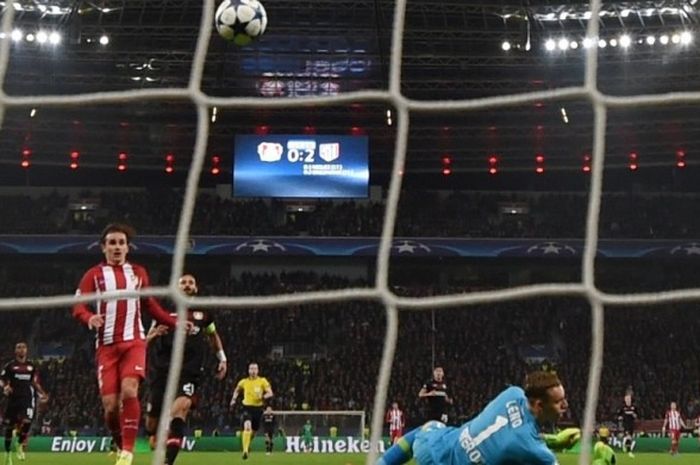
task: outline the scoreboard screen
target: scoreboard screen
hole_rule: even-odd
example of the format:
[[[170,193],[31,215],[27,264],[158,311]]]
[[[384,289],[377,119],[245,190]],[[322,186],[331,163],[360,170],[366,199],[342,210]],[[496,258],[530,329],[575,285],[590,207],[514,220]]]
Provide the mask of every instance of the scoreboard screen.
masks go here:
[[[233,196],[238,197],[313,198],[364,198],[368,196],[369,175],[368,158],[368,136],[300,135],[237,135],[235,141],[235,148],[233,166]]]

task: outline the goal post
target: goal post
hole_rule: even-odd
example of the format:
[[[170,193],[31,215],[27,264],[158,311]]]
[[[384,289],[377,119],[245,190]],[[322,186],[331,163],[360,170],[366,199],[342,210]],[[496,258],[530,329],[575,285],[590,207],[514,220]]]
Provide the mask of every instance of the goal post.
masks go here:
[[[276,428],[283,431],[284,435],[289,436],[298,436],[302,434],[302,429],[307,420],[310,421],[313,429],[313,436],[327,437],[338,436],[336,437],[351,436],[363,439],[366,425],[366,411],[358,410],[336,411],[332,410],[317,411],[291,410],[274,411],[276,422]]]

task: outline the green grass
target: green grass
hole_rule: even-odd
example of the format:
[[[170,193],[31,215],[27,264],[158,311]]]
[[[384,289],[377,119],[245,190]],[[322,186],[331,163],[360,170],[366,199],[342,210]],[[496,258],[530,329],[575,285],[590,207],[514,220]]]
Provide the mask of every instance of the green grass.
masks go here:
[[[182,453],[178,458],[177,465],[301,465],[364,465],[365,456],[360,454],[298,454],[294,455],[277,452],[270,456],[259,452],[253,453],[248,461],[243,461],[239,453],[213,453],[202,452],[198,453]],[[114,459],[103,453],[99,454],[62,454],[34,453],[28,452],[26,461],[20,462],[14,459],[14,465],[113,465]],[[639,454],[634,460],[618,453],[618,465],[700,465],[700,454],[682,454],[676,457],[672,457],[667,454]],[[561,455],[560,460],[560,465],[577,465],[578,456],[570,455]],[[136,455],[133,465],[150,465],[150,455]]]

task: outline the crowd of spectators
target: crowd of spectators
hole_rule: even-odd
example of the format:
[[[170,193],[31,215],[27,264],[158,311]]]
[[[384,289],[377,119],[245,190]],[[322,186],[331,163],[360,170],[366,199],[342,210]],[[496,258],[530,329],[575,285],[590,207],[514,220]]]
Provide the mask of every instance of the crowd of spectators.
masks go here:
[[[422,421],[422,405],[416,394],[430,376],[433,362],[442,365],[455,402],[451,417],[453,421],[467,420],[508,384],[519,384],[530,366],[523,356],[522,347],[545,346],[566,387],[571,406],[566,421],[581,421],[588,373],[590,338],[590,310],[583,299],[549,298],[493,305],[401,314],[398,345],[392,373],[388,399],[401,403],[412,425]],[[238,425],[227,409],[234,382],[245,375],[248,361],[257,360],[275,390],[274,408],[289,410],[371,410],[384,337],[385,319],[383,308],[375,303],[360,301],[329,304],[298,305],[262,310],[216,311],[215,318],[229,356],[230,372],[225,383],[214,380],[214,356],[201,392],[202,401],[191,417],[190,426],[229,432]],[[700,343],[697,338],[697,315],[691,305],[665,305],[657,308],[611,309],[606,314],[605,325],[606,346],[597,418],[612,420],[626,390],[632,388],[644,419],[661,418],[670,400],[677,400],[687,417],[699,415],[696,398],[700,384]],[[56,432],[85,428],[100,430],[102,422],[94,370],[91,334],[70,317],[69,309],[54,309],[39,313],[17,312],[0,314],[3,361],[11,358],[12,342],[21,334],[27,337],[36,358],[50,344],[69,345],[71,350],[58,357],[43,360],[41,368],[42,380],[52,397],[45,418],[51,418]],[[362,285],[342,277],[290,272],[285,274],[244,275],[206,284],[208,292],[229,295],[256,295]],[[69,292],[59,282],[45,283],[41,289],[61,293]],[[435,292],[432,287],[403,289],[409,295],[428,295]],[[2,289],[2,296],[17,295],[8,281]],[[275,355],[274,347],[283,349]]]
[[[540,238],[583,238],[588,197],[581,193],[538,193],[526,192],[510,193],[409,191],[402,194],[397,221],[396,234],[402,236],[443,237]],[[105,221],[122,220],[132,224],[141,234],[175,234],[182,201],[182,191],[168,189],[146,191],[86,193],[72,197],[54,194],[33,198],[18,195],[0,198],[0,215],[3,219],[3,233],[97,233]],[[288,235],[333,236],[376,236],[380,234],[384,212],[384,202],[326,201],[306,202],[301,212],[278,200],[235,200],[204,192],[198,196],[191,233],[201,235]],[[697,194],[642,193],[621,195],[610,193],[603,196],[600,235],[606,238],[695,238],[700,236],[700,217],[691,213],[700,198]]]

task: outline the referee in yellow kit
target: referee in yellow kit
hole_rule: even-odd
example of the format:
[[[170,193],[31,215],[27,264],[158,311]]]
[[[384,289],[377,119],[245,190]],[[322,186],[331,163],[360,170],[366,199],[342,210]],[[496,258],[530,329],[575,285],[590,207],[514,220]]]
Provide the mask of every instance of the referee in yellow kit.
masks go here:
[[[266,400],[270,399],[274,395],[269,381],[264,377],[259,376],[259,368],[257,363],[249,363],[248,370],[248,377],[242,379],[238,382],[231,398],[230,406],[233,410],[235,406],[239,395],[242,391],[243,395],[241,417],[241,421],[243,429],[242,437],[243,459],[247,459],[250,452],[250,446],[253,436],[260,426],[260,422]]]

